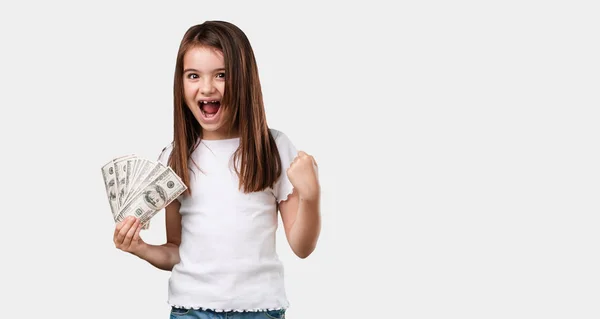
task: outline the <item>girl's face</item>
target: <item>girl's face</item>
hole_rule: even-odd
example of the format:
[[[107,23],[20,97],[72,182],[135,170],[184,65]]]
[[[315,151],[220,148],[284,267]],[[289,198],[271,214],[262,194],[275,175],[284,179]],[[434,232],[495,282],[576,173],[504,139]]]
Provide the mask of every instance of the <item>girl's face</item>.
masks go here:
[[[230,138],[227,135],[227,127],[224,122],[224,118],[220,102],[224,94],[225,82],[225,67],[222,53],[212,48],[202,47],[194,47],[186,52],[183,59],[183,84],[185,101],[188,107],[202,127],[202,139],[217,139]]]

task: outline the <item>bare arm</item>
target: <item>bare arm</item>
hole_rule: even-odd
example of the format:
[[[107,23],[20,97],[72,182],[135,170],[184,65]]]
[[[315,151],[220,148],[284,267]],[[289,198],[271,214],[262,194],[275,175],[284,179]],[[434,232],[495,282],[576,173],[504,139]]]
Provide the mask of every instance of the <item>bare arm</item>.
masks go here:
[[[299,151],[297,156],[292,162],[286,173],[293,187],[293,191],[286,200],[282,201],[279,206],[286,235],[289,244],[296,255],[301,258],[306,258],[314,251],[321,231],[320,202],[320,184],[318,178],[318,167],[313,157],[305,152]]]
[[[320,194],[313,198],[305,198],[294,191],[286,200],[281,202],[279,207],[281,214],[285,232],[288,242],[291,248],[296,255],[301,258],[306,258],[315,250],[321,229],[320,206]]]
[[[154,245],[145,243],[139,236],[141,226],[138,219],[134,218],[127,218],[116,227],[115,234],[115,243],[118,248],[141,258],[157,268],[167,271],[171,271],[174,265],[180,262],[179,253],[179,246],[181,239],[181,217],[179,210],[181,203],[177,200],[175,200],[165,208],[166,228],[167,243],[160,245]]]

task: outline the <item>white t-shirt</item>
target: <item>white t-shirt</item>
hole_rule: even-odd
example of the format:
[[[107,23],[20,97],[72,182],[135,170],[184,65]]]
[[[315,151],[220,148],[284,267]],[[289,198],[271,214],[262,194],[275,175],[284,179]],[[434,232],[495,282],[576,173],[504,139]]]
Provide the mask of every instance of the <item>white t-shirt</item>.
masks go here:
[[[277,203],[287,198],[293,188],[287,177],[286,171],[297,154],[297,150],[285,134],[274,129],[270,129],[278,148],[282,164],[282,172],[274,187],[260,192],[245,194],[238,189],[238,178],[233,168],[232,155],[239,146],[240,138],[220,140],[202,140],[191,156],[201,171],[190,162],[190,180],[191,196],[180,196],[182,224],[181,244],[179,249],[180,261],[172,270],[169,285],[168,304],[176,307],[223,311],[250,311],[284,309],[289,306],[284,285],[284,269],[276,251],[276,231],[278,224]],[[158,160],[166,165],[172,146],[168,145],[160,155]]]

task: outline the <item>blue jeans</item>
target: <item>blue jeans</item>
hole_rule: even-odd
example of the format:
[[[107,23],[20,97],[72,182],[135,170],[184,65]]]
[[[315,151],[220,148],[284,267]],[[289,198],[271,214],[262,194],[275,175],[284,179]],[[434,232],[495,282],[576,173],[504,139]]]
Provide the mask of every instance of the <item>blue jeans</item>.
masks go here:
[[[256,312],[218,312],[207,310],[181,309],[181,308],[171,307],[170,319],[285,319],[285,309]]]

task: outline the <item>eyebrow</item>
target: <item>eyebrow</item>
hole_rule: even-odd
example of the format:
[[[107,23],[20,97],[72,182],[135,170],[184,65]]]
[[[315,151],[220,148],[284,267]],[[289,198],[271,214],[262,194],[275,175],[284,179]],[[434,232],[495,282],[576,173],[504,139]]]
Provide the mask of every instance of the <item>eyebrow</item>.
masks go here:
[[[201,73],[201,72],[197,70],[192,68],[187,68],[189,69],[184,69],[183,73],[192,72]],[[220,71],[225,71],[225,68],[220,68],[213,70],[213,72]]]

